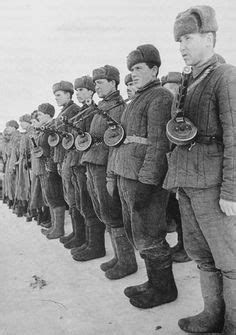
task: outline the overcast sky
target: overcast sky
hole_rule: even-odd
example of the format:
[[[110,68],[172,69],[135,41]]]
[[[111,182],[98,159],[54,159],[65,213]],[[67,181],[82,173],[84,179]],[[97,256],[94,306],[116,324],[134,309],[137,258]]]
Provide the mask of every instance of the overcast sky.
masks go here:
[[[173,23],[177,14],[191,6],[201,4],[210,5],[215,8],[219,27],[216,51],[225,57],[228,63],[236,65],[236,39],[235,35],[236,19],[236,0],[211,0],[207,1],[197,0],[120,0],[116,1],[110,0],[91,1],[87,0],[0,0],[0,132],[4,129],[6,121],[12,119],[18,120],[21,115],[32,112],[41,102],[49,102],[55,105],[54,99],[51,88],[54,83],[63,80],[72,81],[76,78],[86,74],[91,74],[93,69],[108,64],[115,65],[120,71],[122,80],[120,88],[122,94],[126,99],[126,94],[123,79],[128,71],[126,67],[126,55],[140,44],[152,43],[159,49],[162,60],[160,75],[164,75],[171,71],[181,71],[184,65],[178,50],[178,43],[174,42],[173,35]]]

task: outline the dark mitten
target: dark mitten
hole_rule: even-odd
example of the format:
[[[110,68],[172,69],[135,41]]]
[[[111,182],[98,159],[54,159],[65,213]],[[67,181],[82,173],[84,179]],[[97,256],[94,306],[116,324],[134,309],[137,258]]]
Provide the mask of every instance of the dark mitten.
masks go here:
[[[152,197],[152,195],[156,188],[156,186],[151,184],[143,184],[145,183],[138,182],[135,194],[134,210],[140,210],[145,207],[147,206],[148,202],[150,202]]]
[[[31,169],[32,165],[31,167],[31,161],[27,161],[27,162],[24,167],[25,167],[26,170]]]

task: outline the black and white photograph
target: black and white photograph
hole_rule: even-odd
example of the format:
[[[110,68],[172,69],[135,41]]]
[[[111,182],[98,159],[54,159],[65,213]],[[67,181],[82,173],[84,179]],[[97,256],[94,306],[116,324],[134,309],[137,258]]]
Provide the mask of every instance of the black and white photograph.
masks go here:
[[[232,0],[146,0],[99,0],[39,0],[1,0],[0,5],[0,289],[0,335],[156,335],[213,334],[236,335],[236,36],[236,3]]]

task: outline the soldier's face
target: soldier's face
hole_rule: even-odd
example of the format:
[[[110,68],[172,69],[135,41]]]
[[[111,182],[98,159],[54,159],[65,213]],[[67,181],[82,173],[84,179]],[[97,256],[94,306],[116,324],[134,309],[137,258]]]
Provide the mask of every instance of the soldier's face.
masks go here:
[[[63,91],[59,90],[61,91],[56,91],[54,95],[55,95],[55,99],[58,106],[65,106],[70,100],[70,93],[68,92]]]
[[[127,94],[129,99],[133,99],[135,95],[135,93],[137,90],[137,88],[135,87],[133,82],[129,82],[128,84],[127,82]]]
[[[6,128],[6,132],[10,135],[17,129],[15,127],[7,126]]]
[[[37,117],[39,121],[39,125],[42,125],[48,121],[49,117],[49,115],[47,114],[41,113],[43,112],[38,111],[38,115]]]
[[[25,130],[26,129],[29,127],[30,123],[23,121],[21,121],[20,124],[21,128]]]
[[[114,80],[109,81],[106,79],[97,79],[99,80],[95,80],[95,89],[97,94],[100,98],[104,98],[105,97],[116,90],[116,85]]]
[[[199,66],[204,62],[205,62],[206,55],[209,49],[208,50],[209,44],[209,38],[208,40],[209,35],[207,34],[193,33],[195,34],[186,34],[180,37],[180,51],[183,58],[187,66]]]
[[[91,91],[86,88],[79,88],[77,89],[76,90],[76,96],[80,104],[81,103],[85,103],[87,99],[88,100],[91,99],[92,95],[92,91]]]
[[[10,135],[9,132],[8,128],[6,127],[3,132],[3,136],[9,136]]]
[[[155,66],[151,69],[148,67],[146,63],[137,63],[139,64],[135,64],[131,69],[131,74],[133,81],[134,85],[137,89],[141,88],[147,84],[155,79],[157,74],[157,67]]]
[[[33,126],[37,126],[39,122],[37,119],[31,119],[31,125]]]

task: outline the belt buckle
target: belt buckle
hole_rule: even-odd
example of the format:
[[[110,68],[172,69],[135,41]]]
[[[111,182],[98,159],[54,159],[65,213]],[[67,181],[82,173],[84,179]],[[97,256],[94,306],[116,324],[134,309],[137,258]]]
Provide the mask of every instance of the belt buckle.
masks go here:
[[[191,150],[196,144],[195,140],[194,142],[190,143],[188,149],[188,151],[192,151]]]

